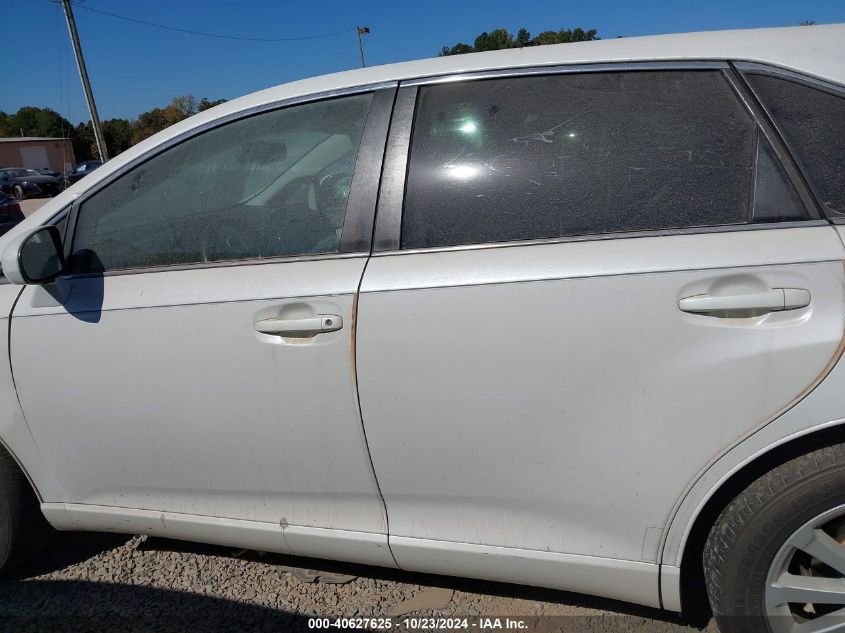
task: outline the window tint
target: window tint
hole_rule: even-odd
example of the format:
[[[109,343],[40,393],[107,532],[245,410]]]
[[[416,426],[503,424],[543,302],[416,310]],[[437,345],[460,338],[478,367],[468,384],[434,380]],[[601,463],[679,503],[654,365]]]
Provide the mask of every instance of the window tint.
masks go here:
[[[69,216],[69,212],[65,212],[62,218],[54,224],[57,228],[62,239],[65,239],[65,235]]]
[[[240,259],[336,252],[339,248],[347,200],[358,149],[372,94],[363,94],[288,107],[242,119],[198,135],[145,162],[88,199],[80,207],[70,263],[72,272],[83,272]]]
[[[788,179],[783,169],[769,143],[758,132],[758,141],[754,190],[752,218],[754,222],[774,222],[806,219],[806,214],[800,199]]]
[[[404,249],[484,242],[548,238],[572,235],[746,223],[756,214],[762,221],[802,218],[805,213],[753,120],[719,71],[643,71],[557,75],[472,81],[421,87],[412,137],[401,239]],[[788,193],[776,198],[762,189]]]
[[[821,201],[831,210],[840,214],[845,214],[845,98],[789,80],[766,75],[748,74],[747,79],[761,100],[809,179]]]

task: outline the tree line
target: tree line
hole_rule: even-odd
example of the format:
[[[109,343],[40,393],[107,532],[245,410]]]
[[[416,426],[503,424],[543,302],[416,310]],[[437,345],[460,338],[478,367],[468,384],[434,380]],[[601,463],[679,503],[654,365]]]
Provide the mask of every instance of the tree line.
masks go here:
[[[598,40],[597,29],[586,30],[581,28],[552,30],[544,31],[533,37],[527,29],[521,27],[515,36],[509,33],[507,29],[500,28],[489,32],[482,32],[474,41],[472,45],[460,42],[452,46],[444,46],[440,52],[440,56],[444,56],[504,49],[586,41]]]
[[[142,113],[132,120],[117,118],[105,120],[101,122],[107,150],[112,157],[150,136],[188,117],[225,102],[225,99],[211,100],[204,97],[198,101],[191,94],[174,98],[167,106],[150,110]],[[11,114],[0,110],[0,136],[9,138],[23,136],[70,138],[77,162],[99,158],[92,126],[89,121],[74,125],[52,109],[26,106]]]
[[[225,99],[211,100],[205,97],[198,101],[191,95],[177,96],[166,106],[141,113],[134,119],[115,118],[102,121],[103,134],[110,157],[114,156],[150,136],[192,115],[225,102]],[[0,137],[32,136],[70,138],[77,162],[99,158],[91,122],[84,122],[74,125],[52,109],[26,106],[11,114],[0,110]],[[501,28],[479,34],[471,45],[462,42],[451,46],[444,46],[440,52],[441,56],[503,49],[595,40],[599,39],[596,29],[575,28],[544,31],[533,37],[526,28],[520,28],[515,36],[506,29]]]

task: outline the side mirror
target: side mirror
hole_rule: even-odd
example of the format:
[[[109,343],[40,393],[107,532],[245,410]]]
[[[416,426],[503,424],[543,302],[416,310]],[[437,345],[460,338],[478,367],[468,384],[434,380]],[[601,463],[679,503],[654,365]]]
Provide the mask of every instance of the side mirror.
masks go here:
[[[0,257],[0,266],[5,277],[13,284],[46,284],[55,280],[65,269],[65,263],[59,230],[54,226],[43,226],[15,238],[6,248]]]

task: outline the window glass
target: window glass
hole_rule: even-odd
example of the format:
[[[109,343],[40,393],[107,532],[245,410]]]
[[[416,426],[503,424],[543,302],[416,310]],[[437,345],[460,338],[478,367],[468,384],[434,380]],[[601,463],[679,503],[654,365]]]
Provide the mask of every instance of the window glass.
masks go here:
[[[761,100],[812,184],[820,200],[832,211],[839,214],[845,214],[845,98],[794,81],[766,75],[748,74],[747,79]]]
[[[371,94],[362,94],[284,108],[235,121],[192,138],[141,164],[86,200],[80,207],[70,262],[71,272],[86,272],[154,266],[336,252],[339,248],[348,194]]]
[[[69,216],[69,213],[66,212],[61,219],[54,223],[57,228],[62,239],[65,239],[65,234]]]
[[[773,222],[792,221],[806,219],[806,212],[796,192],[790,183],[770,144],[759,133],[757,155],[752,218],[754,222]]]
[[[615,232],[747,223],[754,210],[758,127],[719,71],[639,71],[572,74],[483,80],[421,87],[412,137],[401,240],[403,248],[413,248]],[[791,189],[777,163],[762,166],[779,187]],[[783,215],[793,217],[797,209],[787,195]],[[777,209],[767,208],[768,219],[779,214]]]

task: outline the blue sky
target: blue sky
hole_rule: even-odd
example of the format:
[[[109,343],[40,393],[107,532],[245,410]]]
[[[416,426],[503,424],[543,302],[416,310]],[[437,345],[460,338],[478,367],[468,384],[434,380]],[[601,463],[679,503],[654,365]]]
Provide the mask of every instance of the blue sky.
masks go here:
[[[579,2],[540,0],[470,2],[454,0],[362,2],[255,0],[86,0],[74,11],[101,118],[132,118],[142,111],[167,104],[173,96],[191,94],[198,98],[231,98],[294,79],[357,67],[359,63],[355,25],[368,25],[372,32],[364,38],[368,66],[436,55],[442,46],[472,40],[479,32],[503,26],[514,32],[523,25],[532,33],[563,27],[597,28],[603,38],[689,31],[795,25],[807,19],[820,23],[845,22],[845,0],[663,0],[644,2],[617,0],[583,0]],[[0,0],[5,27],[0,42],[0,53],[6,62],[6,80],[0,93],[0,111],[13,112],[24,104],[52,108],[75,123],[88,117],[60,6],[48,0]],[[269,43],[215,39],[157,29],[92,12],[84,7],[187,29],[245,37],[272,38],[305,36],[350,29],[341,35],[304,41]]]

